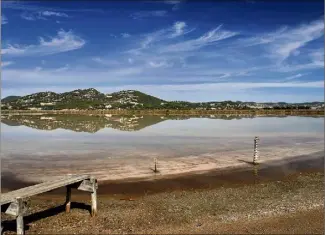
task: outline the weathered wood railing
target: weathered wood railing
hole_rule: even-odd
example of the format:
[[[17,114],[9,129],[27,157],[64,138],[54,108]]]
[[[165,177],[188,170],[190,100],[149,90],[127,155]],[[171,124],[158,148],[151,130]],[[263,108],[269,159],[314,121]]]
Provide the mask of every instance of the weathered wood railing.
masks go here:
[[[66,208],[66,212],[70,212],[71,198],[71,189],[76,188],[79,190],[86,191],[91,193],[91,215],[95,216],[97,212],[97,187],[98,189],[97,181],[95,178],[88,175],[66,175],[68,176],[61,177],[55,180],[38,184],[13,191],[6,193],[1,194],[1,211],[7,214],[11,215],[16,216],[17,234],[24,234],[24,224],[23,217],[26,213],[28,208],[27,207],[26,199],[32,196],[43,193],[62,187],[66,186],[66,200],[65,204]],[[3,229],[1,225],[1,234]]]

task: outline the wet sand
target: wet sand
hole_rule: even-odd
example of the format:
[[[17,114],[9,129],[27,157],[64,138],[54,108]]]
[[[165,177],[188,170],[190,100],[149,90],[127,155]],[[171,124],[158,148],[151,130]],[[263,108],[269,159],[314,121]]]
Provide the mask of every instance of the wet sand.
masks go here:
[[[246,166],[234,168],[217,169],[194,174],[189,173],[164,177],[145,178],[141,180],[129,180],[105,181],[101,183],[100,187],[99,194],[110,195],[115,195],[122,194],[132,196],[144,195],[169,191],[208,189],[223,187],[234,187],[244,185],[288,179],[302,173],[319,172],[324,173],[324,152],[322,151],[311,154],[298,156],[290,160],[292,161],[282,160],[273,161],[266,164],[253,165],[249,162],[245,162]]]
[[[65,174],[93,174],[100,182],[121,181],[141,181],[148,179],[176,178],[182,175],[195,175],[217,170],[234,170],[247,167],[252,160],[252,149],[238,147],[234,150],[225,150],[224,149],[211,151],[207,150],[203,153],[190,155],[186,152],[179,156],[170,155],[160,151],[130,151],[131,156],[126,153],[121,153],[120,157],[112,157],[105,153],[95,154],[97,153],[71,155],[39,156],[20,155],[6,158],[2,158],[2,174],[6,179],[6,174],[10,176],[14,175],[18,181],[24,181],[34,183],[46,181]],[[313,158],[319,152],[324,151],[324,143],[318,140],[313,142],[297,144],[293,146],[282,145],[272,146],[268,146],[260,148],[260,166],[271,166],[274,162],[288,163],[299,156],[307,160]],[[158,167],[159,173],[153,173],[153,162],[154,157],[158,157]],[[225,146],[226,149],[231,147]],[[286,170],[284,166],[282,170]]]
[[[252,184],[280,180],[303,173],[312,172],[324,172],[324,151],[319,151],[311,154],[301,155],[285,159],[279,159],[271,161],[262,161],[257,165],[253,165],[250,161],[238,160],[241,164],[236,167],[217,168],[212,170],[168,175],[162,175],[158,173],[152,173],[150,177],[138,178],[128,178],[116,180],[105,180],[99,182],[99,195],[115,195],[140,196],[154,193],[158,193],[170,191],[181,190],[208,189],[222,187],[233,187],[237,185]],[[1,182],[2,192],[10,191],[38,183],[36,182],[24,181],[12,174],[3,172]],[[64,187],[53,191],[47,194],[61,194],[65,192]]]

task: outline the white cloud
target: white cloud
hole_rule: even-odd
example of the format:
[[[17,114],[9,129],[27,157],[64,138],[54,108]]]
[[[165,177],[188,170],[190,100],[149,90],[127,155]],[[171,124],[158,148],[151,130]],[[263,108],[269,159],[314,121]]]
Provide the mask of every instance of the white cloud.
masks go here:
[[[40,13],[44,16],[52,16],[63,17],[67,17],[69,16],[65,13],[59,12],[48,11],[44,11]]]
[[[286,65],[275,67],[273,70],[281,72],[291,72],[303,70],[319,69],[324,68],[324,64],[320,64],[317,62],[313,62],[309,63],[300,64],[292,65]]]
[[[212,71],[203,70],[199,71],[190,69],[174,71],[167,69],[158,74],[155,69],[168,65],[167,61],[151,61],[150,67],[142,66],[120,66],[109,69],[98,70],[93,68],[77,68],[79,69],[70,68],[68,64],[62,68],[56,69],[34,69],[30,70],[26,69],[4,69],[2,78],[4,82],[3,85],[12,84],[17,84],[17,86],[34,85],[38,85],[67,86],[68,84],[89,85],[109,82],[112,87],[115,83],[132,85],[143,84],[153,84],[145,86],[157,86],[168,87],[172,89],[190,90],[199,89],[212,89],[244,89],[270,87],[318,87],[319,82],[296,82],[292,81],[284,82],[252,82],[248,81],[242,82],[235,81],[223,82],[214,78],[223,78],[239,76],[248,71],[233,70],[225,71],[216,70]],[[212,75],[206,80],[202,80],[204,75]],[[195,81],[197,84],[186,84],[190,81]]]
[[[66,65],[55,70],[55,72],[61,72],[66,71],[70,68],[69,64],[66,64]]]
[[[238,35],[238,33],[221,29],[222,25],[221,25],[216,28],[206,33],[200,37],[196,39],[193,39],[181,42],[174,44],[168,45],[164,47],[163,47],[158,51],[163,52],[174,52],[189,51],[198,49],[202,47],[216,43],[216,42],[224,40],[232,37]]]
[[[1,24],[3,25],[8,23],[8,20],[6,16],[5,15],[1,15]]]
[[[99,63],[103,63],[103,60],[99,57],[95,57],[93,58],[92,59],[92,60]]]
[[[242,47],[256,46],[257,45],[269,44],[275,41],[277,37],[277,35],[281,35],[283,32],[287,31],[287,27],[282,27],[271,33],[266,33],[251,37],[248,38],[238,39],[239,45]]]
[[[320,48],[320,49],[312,51],[309,55],[313,63],[314,63],[323,67],[324,67],[324,48]]]
[[[167,15],[167,11],[163,10],[157,10],[155,11],[142,11],[136,12],[130,15],[133,19],[139,19],[151,17],[163,17]]]
[[[324,81],[316,81],[314,82],[300,82],[272,83],[244,82],[246,83],[240,82],[236,82],[206,83],[199,84],[171,85],[142,85],[141,87],[148,89],[159,89],[163,91],[220,91],[226,91],[243,90],[261,88],[324,88]],[[124,87],[130,87],[129,85]]]
[[[184,22],[180,21],[176,22],[175,22],[172,28],[171,28],[166,31],[172,31],[169,33],[171,34],[166,37],[171,38],[173,38],[184,35],[193,31],[194,29],[194,28],[186,30],[185,30],[187,26],[188,25]]]
[[[46,16],[47,17],[54,17],[52,16],[59,17],[65,17],[65,18],[69,17],[66,13],[51,11],[46,10],[44,11],[30,12],[26,11],[21,14],[20,17],[25,20],[31,21],[40,20],[47,20]]]
[[[172,26],[158,30],[148,34],[144,35],[144,39],[140,41],[140,48],[133,49],[126,51],[129,53],[137,55],[141,54],[141,51],[148,48],[155,42],[160,42],[165,40],[168,39],[170,40],[179,36],[184,35],[193,31],[194,29],[195,28],[187,29],[186,28],[187,26],[185,22],[177,21],[179,22],[175,22]]]
[[[165,0],[164,3],[173,5],[178,4],[182,2],[182,0]]]
[[[203,67],[203,66],[199,64],[198,66],[189,66],[185,69],[173,70],[170,74],[166,72],[166,76],[176,76],[178,81],[181,77],[184,78],[185,83],[187,79],[189,80],[192,76],[194,79],[194,81],[200,82],[202,77],[207,77],[211,79],[217,79],[218,81],[223,78],[236,78],[251,75],[264,69],[263,67],[253,67],[238,69],[240,68],[214,68],[210,66]]]
[[[6,48],[2,49],[1,52],[2,54],[15,55],[19,55],[24,53],[25,51],[25,49],[23,48],[19,48],[19,45],[11,45],[9,44]]]
[[[122,38],[127,38],[131,37],[131,35],[127,33],[121,33]]]
[[[174,24],[175,32],[175,36],[177,36],[183,34],[184,28],[186,27],[186,23],[184,22],[177,22]]]
[[[20,16],[22,19],[30,21],[41,20],[47,20],[41,13],[41,12],[32,13],[28,12],[23,12]]]
[[[11,65],[15,63],[12,61],[1,61],[1,67],[6,67]]]
[[[33,15],[25,12],[21,14],[20,17],[25,20],[32,21],[36,20],[36,17]]]
[[[268,33],[249,39],[240,39],[240,47],[236,47],[237,41],[232,38],[240,33],[224,29],[222,25],[195,38],[174,41],[176,37],[180,36],[192,31],[194,29],[188,29],[186,22],[178,21],[172,25],[142,36],[144,39],[135,41],[141,45],[137,48],[126,51],[136,57],[138,62],[143,62],[150,65],[149,61],[156,63],[163,60],[173,64],[174,68],[187,66],[192,68],[196,64],[200,74],[204,76],[203,66],[208,70],[213,67],[216,71],[228,66],[227,61],[231,64],[234,69],[240,69],[248,66],[262,68],[267,71],[290,72],[308,69],[319,69],[324,67],[323,53],[323,48],[318,49],[313,52],[307,51],[304,46],[297,47],[297,43],[289,44],[290,52],[294,57],[290,63],[282,62],[283,58],[276,49],[285,48],[285,43],[288,38],[302,40],[297,35],[306,29],[308,34],[312,35],[316,28],[320,30],[319,25],[320,23],[316,21],[309,25],[302,25],[292,28],[282,27],[275,32]],[[221,45],[221,43],[227,45],[223,47],[212,48],[208,52],[204,47],[212,45]],[[257,50],[246,47],[258,44],[265,48]],[[238,74],[231,73],[229,77],[238,76],[248,76],[248,73]],[[228,72],[217,75],[226,79]],[[226,39],[233,39],[228,41],[223,41]],[[152,62],[151,67],[156,66]],[[216,61],[217,57],[221,59]],[[246,35],[242,32],[241,35]]]
[[[63,67],[56,69],[43,69],[40,67],[32,69],[9,69],[3,70],[2,76],[3,86],[2,88],[8,85],[13,85],[18,88],[19,87],[55,86],[66,87],[72,85],[79,87],[80,86],[91,86],[100,83],[100,84],[109,82],[110,83],[123,81],[127,81],[134,76],[142,74],[144,69],[143,67],[135,67],[137,66],[130,67],[107,69],[100,71],[92,69],[74,69],[69,67],[71,66],[67,65]]]
[[[2,54],[10,56],[40,56],[53,54],[65,52],[74,50],[82,48],[86,43],[83,39],[76,35],[71,31],[65,31],[61,29],[58,32],[57,36],[50,39],[47,42],[44,38],[40,37],[39,44],[35,45],[30,45],[26,46],[20,45],[12,45],[10,44],[2,49]]]
[[[115,60],[111,60],[103,59],[99,57],[96,57],[92,58],[92,60],[100,64],[105,65],[111,66],[112,65],[117,65],[121,64],[119,62]]]
[[[302,25],[299,27],[288,31],[283,33],[277,37],[279,40],[279,42],[274,44],[273,48],[275,49],[275,53],[277,53],[284,60],[287,58],[294,52],[298,49],[304,46],[308,43],[320,37],[324,34],[324,23],[323,19],[321,20],[315,21],[307,25]]]
[[[41,67],[36,67],[34,70],[37,72],[41,71],[42,70],[44,69]]]
[[[166,4],[173,5],[173,6],[172,10],[174,11],[179,9],[180,4],[186,0],[165,0],[164,3]]]
[[[152,43],[157,41],[162,40],[163,36],[165,32],[165,29],[161,29],[163,30],[159,30],[152,33],[147,34],[145,38],[145,39],[140,42],[141,48],[136,49],[132,50],[129,51],[131,52],[139,52],[139,50],[148,48]]]
[[[324,48],[320,48],[320,49],[310,51],[309,54],[307,51],[304,55],[308,61],[304,63],[294,64],[295,65],[285,64],[278,66],[274,69],[275,71],[286,72],[290,72],[303,70],[318,69],[323,69],[324,67]]]
[[[320,38],[324,33],[324,23],[323,19],[308,23],[300,25],[294,28],[282,27],[274,32],[270,33],[263,34],[256,37],[252,37],[247,39],[240,39],[239,41],[241,46],[251,46],[267,44],[268,50],[272,57],[276,59],[280,64],[292,55],[300,55],[298,50],[314,40]]]
[[[303,74],[299,73],[300,74],[293,75],[285,78],[285,80],[291,80],[302,77],[303,76],[307,74]]]
[[[170,67],[173,65],[170,63],[165,62],[167,61],[158,61],[160,62],[153,61],[149,61],[149,63],[148,63],[150,67],[157,68],[165,68]]]
[[[16,0],[18,1],[4,1],[1,3],[1,7],[4,9],[20,10],[25,11],[32,12],[51,11],[56,12],[60,11],[61,12],[89,12],[102,13],[105,11],[101,9],[97,9],[91,8],[92,9],[86,8],[79,8],[75,9],[67,8],[55,8],[43,7],[39,5],[31,4],[31,2],[25,3],[27,2],[20,1]]]

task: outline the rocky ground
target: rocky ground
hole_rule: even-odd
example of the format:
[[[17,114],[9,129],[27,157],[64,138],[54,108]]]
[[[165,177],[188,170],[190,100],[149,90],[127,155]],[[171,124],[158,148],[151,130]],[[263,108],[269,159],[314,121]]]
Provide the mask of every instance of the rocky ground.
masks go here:
[[[323,172],[318,173],[300,173],[278,180],[263,182],[258,182],[254,184],[241,184],[228,187],[223,186],[203,189],[179,190],[139,196],[98,194],[98,215],[92,218],[89,214],[90,197],[86,194],[73,194],[73,201],[78,202],[72,204],[72,209],[70,213],[65,213],[62,204],[65,198],[65,194],[46,194],[32,198],[30,214],[25,217],[26,227],[26,234],[56,234],[60,233],[69,234],[133,234],[144,233],[148,234],[158,233],[163,234],[214,233],[244,234],[256,233],[273,234],[279,233],[302,234],[324,234],[324,195]],[[2,214],[5,230],[5,234],[15,234],[15,221],[12,217]]]

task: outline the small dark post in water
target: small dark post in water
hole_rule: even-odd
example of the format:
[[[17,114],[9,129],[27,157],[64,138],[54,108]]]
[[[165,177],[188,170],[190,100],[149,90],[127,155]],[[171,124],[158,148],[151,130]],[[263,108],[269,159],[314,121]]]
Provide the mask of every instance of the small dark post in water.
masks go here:
[[[158,172],[157,167],[157,158],[154,158],[154,172],[157,173]]]
[[[66,186],[66,200],[65,204],[66,212],[68,213],[70,212],[71,202],[71,188],[68,184],[68,186]]]
[[[256,137],[254,139],[254,151],[253,164],[258,164],[259,153],[258,150],[258,143],[259,139],[260,138]]]

